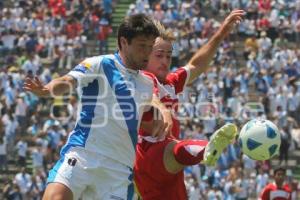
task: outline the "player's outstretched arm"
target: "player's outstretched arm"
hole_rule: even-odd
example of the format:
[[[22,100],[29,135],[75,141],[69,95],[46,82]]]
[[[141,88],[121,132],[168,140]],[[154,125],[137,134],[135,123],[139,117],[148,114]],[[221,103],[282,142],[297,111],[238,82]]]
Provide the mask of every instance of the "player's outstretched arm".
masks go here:
[[[190,83],[195,79],[202,73],[206,71],[209,67],[209,65],[213,58],[220,43],[224,40],[233,29],[235,25],[241,23],[242,19],[245,14],[245,10],[234,10],[229,14],[223,22],[219,29],[217,31],[207,43],[195,53],[189,61],[187,66],[190,70],[190,77],[188,81],[188,83]]]
[[[31,92],[40,97],[49,97],[52,95],[57,96],[61,96],[69,92],[74,88],[76,84],[76,80],[72,77],[68,75],[64,76],[53,80],[44,86],[37,76],[32,79],[30,78],[26,78],[23,88],[27,91]]]

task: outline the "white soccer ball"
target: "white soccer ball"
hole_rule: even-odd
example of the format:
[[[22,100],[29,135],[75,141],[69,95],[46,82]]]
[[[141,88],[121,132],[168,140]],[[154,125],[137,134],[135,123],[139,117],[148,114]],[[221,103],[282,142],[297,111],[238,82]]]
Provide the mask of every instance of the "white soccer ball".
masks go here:
[[[241,147],[244,154],[255,160],[267,160],[271,158],[275,155],[278,154],[281,142],[280,133],[276,125],[268,120],[254,119],[245,124],[242,129],[239,135],[239,143]]]

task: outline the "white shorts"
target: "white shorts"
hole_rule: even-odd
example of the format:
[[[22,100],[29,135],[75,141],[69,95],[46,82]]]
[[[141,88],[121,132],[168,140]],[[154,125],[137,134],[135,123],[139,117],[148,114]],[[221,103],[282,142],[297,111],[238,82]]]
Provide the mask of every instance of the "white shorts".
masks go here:
[[[133,199],[134,189],[132,181],[133,175],[132,170],[127,166],[119,162],[101,155],[85,151],[84,149],[76,147],[67,152],[64,157],[57,161],[53,169],[49,171],[48,183],[55,182],[64,184],[72,191],[74,200],[78,200],[80,198],[83,200],[118,200]]]

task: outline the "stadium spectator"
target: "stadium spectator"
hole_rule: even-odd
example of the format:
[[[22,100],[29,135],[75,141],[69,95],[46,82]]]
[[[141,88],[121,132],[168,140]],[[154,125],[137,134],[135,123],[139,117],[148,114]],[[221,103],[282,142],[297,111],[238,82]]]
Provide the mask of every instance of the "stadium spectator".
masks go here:
[[[277,200],[291,200],[292,193],[291,190],[290,186],[286,183],[285,184],[286,174],[286,169],[284,168],[276,168],[274,171],[274,177],[275,183],[270,183],[264,187],[264,188],[261,194],[260,195],[260,200],[268,200],[272,199]]]
[[[26,141],[22,138],[23,139],[20,139],[16,145],[16,148],[18,152],[18,164],[20,167],[25,166],[26,166],[26,158],[28,147],[28,145]]]
[[[20,187],[16,184],[15,184],[10,180],[8,179],[4,181],[3,196],[6,199],[23,199],[23,197],[20,191]]]
[[[26,199],[28,198],[28,194],[30,190],[31,184],[32,184],[31,175],[27,173],[25,167],[21,167],[19,173],[16,174],[14,178],[14,183],[20,188],[20,192],[22,196],[22,199]],[[25,166],[24,164],[23,166]]]
[[[108,20],[104,18],[102,18],[99,23],[99,35],[98,33],[99,46],[100,52],[99,53],[100,55],[107,54],[108,52],[108,41],[107,41],[109,36],[112,32],[112,28],[109,24]]]
[[[285,126],[280,130],[281,136],[281,142],[279,154],[279,165],[281,165],[284,160],[285,162],[285,166],[287,166],[288,159],[289,155],[289,150],[291,143],[291,135],[287,126]]]
[[[8,170],[7,150],[7,143],[4,130],[4,126],[1,119],[0,120],[0,169],[2,173],[6,173],[4,172]]]

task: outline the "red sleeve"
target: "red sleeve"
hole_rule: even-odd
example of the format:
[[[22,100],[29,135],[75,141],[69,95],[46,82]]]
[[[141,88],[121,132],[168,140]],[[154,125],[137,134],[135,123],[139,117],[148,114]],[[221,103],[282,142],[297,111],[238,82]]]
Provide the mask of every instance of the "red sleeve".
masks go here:
[[[260,198],[260,200],[269,200],[270,192],[270,185],[269,185],[265,186],[265,187],[261,193]]]
[[[146,71],[142,71],[142,73],[146,75],[152,79],[153,81],[153,87],[154,85],[153,90],[153,94],[156,94],[159,98],[159,86],[158,81],[155,75],[151,73]]]
[[[187,82],[189,74],[186,68],[184,67],[180,67],[174,72],[168,74],[166,78],[167,83],[168,83],[174,86],[175,88],[175,93],[177,94],[182,92]]]
[[[289,184],[285,184],[283,187],[285,191],[289,193],[290,195],[289,194],[288,200],[291,200],[292,194],[292,189],[291,189]]]

